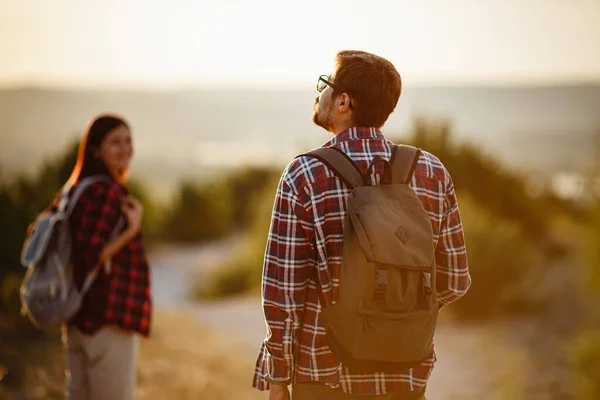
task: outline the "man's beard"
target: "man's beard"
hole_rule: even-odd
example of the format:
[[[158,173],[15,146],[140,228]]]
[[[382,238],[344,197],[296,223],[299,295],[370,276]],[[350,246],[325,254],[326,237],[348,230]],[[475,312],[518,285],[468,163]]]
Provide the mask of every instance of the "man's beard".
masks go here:
[[[323,113],[319,112],[319,107],[318,109],[319,101],[319,97],[317,97],[314,104],[313,113],[312,119],[314,124],[321,127],[326,130],[329,131],[329,125],[330,127],[329,119],[328,110],[322,109]]]

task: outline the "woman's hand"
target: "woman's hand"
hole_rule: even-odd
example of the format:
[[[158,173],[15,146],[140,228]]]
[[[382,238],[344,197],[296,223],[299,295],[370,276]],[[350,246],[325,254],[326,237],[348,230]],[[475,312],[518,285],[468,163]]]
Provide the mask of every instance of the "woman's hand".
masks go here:
[[[123,199],[121,207],[122,212],[126,216],[128,224],[128,229],[132,233],[136,234],[140,231],[142,222],[143,212],[143,206],[138,200],[133,197],[129,195]]]

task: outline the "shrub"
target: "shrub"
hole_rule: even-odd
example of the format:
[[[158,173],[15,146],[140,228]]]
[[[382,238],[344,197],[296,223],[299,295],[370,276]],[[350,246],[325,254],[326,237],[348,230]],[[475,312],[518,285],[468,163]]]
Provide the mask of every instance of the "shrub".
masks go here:
[[[230,260],[221,265],[214,266],[208,274],[204,274],[199,280],[196,286],[196,295],[200,298],[214,298],[235,295],[259,289],[261,284],[262,276],[261,272],[269,229],[275,191],[277,186],[277,180],[273,179],[266,185],[262,193],[251,202],[254,213],[254,219],[249,232],[249,238],[240,251],[232,256]]]
[[[586,325],[576,336],[573,340],[573,344],[569,350],[571,365],[575,378],[576,388],[580,399],[584,400],[600,398],[600,269],[600,202],[598,202],[590,214],[591,216],[585,238],[583,249],[586,262],[586,274],[590,298],[590,308]]]
[[[480,318],[506,313],[516,313],[524,311],[531,307],[532,294],[530,276],[531,271],[539,264],[541,254],[517,223],[507,220],[484,209],[465,193],[458,193],[459,204],[464,231],[470,272],[473,281],[470,289],[464,297],[449,307],[456,315],[463,317]]]

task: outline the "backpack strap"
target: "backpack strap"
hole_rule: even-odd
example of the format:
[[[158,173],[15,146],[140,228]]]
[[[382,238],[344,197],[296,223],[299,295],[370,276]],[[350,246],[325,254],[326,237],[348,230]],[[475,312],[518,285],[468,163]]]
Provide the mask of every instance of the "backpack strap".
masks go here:
[[[80,292],[84,296],[89,290],[93,283],[97,277],[103,265],[99,263],[86,275],[85,279]]]
[[[331,147],[322,147],[299,156],[305,156],[315,158],[317,159],[327,166],[348,186],[353,189],[364,185],[364,179],[358,168],[350,158],[341,150]]]
[[[392,169],[392,184],[407,184],[411,181],[419,158],[421,153],[421,150],[409,145],[395,145],[393,150],[390,164]]]
[[[59,209],[66,214],[66,218],[69,218],[81,196],[90,185],[98,181],[103,181],[108,183],[112,182],[110,178],[102,175],[96,175],[94,176],[86,177],[80,181],[71,198],[69,200],[68,196],[71,186],[66,184],[63,189]]]
[[[346,185],[352,189],[359,187],[364,186],[364,178],[360,171],[348,155],[341,150],[333,147],[322,147],[297,156],[296,158],[304,156],[314,158],[320,161],[333,171]],[[323,290],[320,284],[317,267],[313,272],[313,277],[315,282],[320,303],[322,308],[327,308],[328,305],[324,297]],[[317,248],[315,242],[314,246]]]
[[[68,199],[68,195],[71,186],[65,185],[62,196],[67,196],[64,201],[64,203],[61,197],[61,209],[65,214],[65,220],[69,219],[78,201],[87,188],[92,184],[99,181],[103,181],[108,183],[112,183],[111,179],[103,175],[95,175],[82,179],[79,183],[75,191],[70,199]],[[98,264],[87,274],[82,287],[82,293],[84,294],[88,291],[99,272],[103,266],[106,274],[110,274],[112,268],[112,264],[111,260],[107,260],[102,264]],[[110,238],[112,239],[117,236],[124,223],[120,218],[115,228],[111,233]]]
[[[103,264],[99,263],[86,275],[81,291],[82,294],[86,294],[89,289],[95,280],[98,274],[103,267],[106,274],[110,274],[112,269],[112,260],[108,258]],[[115,228],[111,233],[110,238],[113,239],[117,236],[121,229],[124,224],[122,219],[120,219]]]

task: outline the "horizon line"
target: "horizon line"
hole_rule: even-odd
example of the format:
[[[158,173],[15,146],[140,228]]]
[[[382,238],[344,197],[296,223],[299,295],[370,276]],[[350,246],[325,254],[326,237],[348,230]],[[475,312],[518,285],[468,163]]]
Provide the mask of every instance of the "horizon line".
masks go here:
[[[224,90],[255,91],[259,90],[273,92],[290,90],[294,91],[305,90],[314,90],[314,85],[285,85],[272,86],[264,85],[202,84],[158,85],[154,84],[114,85],[72,85],[50,84],[22,83],[5,85],[0,82],[0,91],[24,91],[28,90],[35,91],[94,92],[155,92],[159,93],[170,92],[185,92],[209,90]],[[536,88],[600,86],[600,79],[593,80],[551,81],[531,81],[521,82],[517,81],[493,82],[403,82],[403,89],[417,88],[421,89],[432,88],[488,88],[492,89],[513,88]]]
[[[184,81],[158,82],[128,82],[120,81],[91,83],[87,82],[72,82],[46,81],[39,79],[23,79],[15,81],[0,80],[0,90],[47,90],[70,91],[140,91],[175,92],[211,89],[226,89],[249,90],[264,89],[268,91],[308,89],[315,88],[312,81],[299,80],[292,82],[279,79],[268,80],[260,79],[248,80],[232,79],[227,81],[219,79],[212,80],[200,79]],[[413,78],[409,76],[402,79],[403,88],[414,87],[424,88],[431,87],[436,88],[451,87],[478,88],[511,87],[520,88],[535,87],[578,86],[593,86],[600,85],[600,77],[581,77],[565,76],[551,78],[547,77],[527,78],[473,78],[468,80],[463,78],[445,78],[433,79]]]

